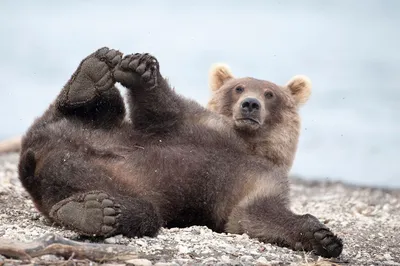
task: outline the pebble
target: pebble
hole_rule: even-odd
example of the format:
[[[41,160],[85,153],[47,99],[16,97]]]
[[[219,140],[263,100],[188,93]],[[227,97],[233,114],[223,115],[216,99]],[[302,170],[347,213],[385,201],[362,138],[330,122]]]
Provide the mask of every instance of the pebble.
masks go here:
[[[127,260],[126,263],[131,264],[133,264],[135,266],[151,266],[152,264],[153,263],[149,260],[145,259],[130,259],[132,260]]]
[[[393,259],[391,255],[389,254],[391,253],[386,253],[382,256],[387,260],[392,260]]]
[[[229,256],[225,255],[222,255],[220,260],[223,262],[230,262],[230,260]]]
[[[213,257],[208,257],[210,258],[207,258],[202,261],[202,264],[208,264],[213,263],[217,261],[217,259]]]
[[[255,262],[256,265],[259,266],[268,265],[268,261],[267,259],[263,257],[259,257]]]
[[[246,264],[251,262],[255,260],[254,259],[252,256],[248,255],[244,255],[240,257],[240,262]]]
[[[179,246],[178,248],[178,252],[182,254],[186,254],[190,252],[190,249],[186,246]]]
[[[46,261],[55,261],[59,260],[59,257],[58,257],[54,255],[44,255],[39,258]]]
[[[108,244],[116,244],[117,241],[116,241],[115,237],[111,237],[104,240],[104,242]]]
[[[144,241],[139,239],[135,241],[136,243],[137,244],[143,247],[147,247],[148,244]]]

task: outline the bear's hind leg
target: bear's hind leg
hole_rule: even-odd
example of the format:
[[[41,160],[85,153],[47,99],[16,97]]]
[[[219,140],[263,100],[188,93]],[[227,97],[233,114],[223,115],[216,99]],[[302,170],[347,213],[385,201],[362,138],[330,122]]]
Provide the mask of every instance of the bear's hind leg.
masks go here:
[[[64,115],[71,118],[77,118],[83,120],[88,123],[92,123],[96,126],[111,126],[122,121],[125,116],[125,108],[123,100],[118,90],[114,85],[115,81],[113,77],[113,71],[117,64],[121,61],[122,53],[116,50],[110,49],[103,47],[82,60],[79,66],[59,95],[56,101],[56,108]]]
[[[156,210],[152,204],[143,200],[125,196],[121,196],[111,197],[108,193],[101,191],[88,191],[90,192],[76,194],[59,202],[52,207],[49,215],[54,221],[83,235],[109,236],[117,234],[122,234],[129,237],[155,236],[161,226],[161,220]]]

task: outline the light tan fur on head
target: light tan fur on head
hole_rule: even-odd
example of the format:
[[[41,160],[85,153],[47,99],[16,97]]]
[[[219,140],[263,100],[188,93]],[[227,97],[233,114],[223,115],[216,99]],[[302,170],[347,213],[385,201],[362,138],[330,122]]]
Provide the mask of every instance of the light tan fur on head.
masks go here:
[[[310,79],[303,75],[298,75],[294,76],[287,82],[285,86],[280,86],[268,81],[248,77],[242,78],[236,78],[232,73],[228,65],[223,63],[212,64],[209,74],[209,82],[212,95],[207,104],[207,109],[227,116],[235,123],[235,112],[240,113],[239,107],[242,99],[234,93],[235,86],[241,86],[246,89],[242,97],[247,97],[251,95],[261,101],[261,111],[266,106],[264,102],[262,96],[256,96],[261,90],[268,90],[272,91],[281,103],[274,108],[263,113],[260,111],[260,120],[262,120],[262,115],[270,115],[269,120],[274,114],[279,116],[275,123],[271,124],[263,124],[257,134],[241,131],[240,134],[248,145],[250,153],[254,155],[259,155],[268,159],[277,165],[284,165],[289,172],[295,157],[300,131],[301,120],[298,113],[298,107],[306,103],[310,97],[312,85]]]
[[[234,78],[234,77],[228,65],[221,63],[217,63],[212,65],[209,74],[209,84],[211,91],[215,91],[219,89],[227,80]]]
[[[312,85],[311,80],[307,77],[303,75],[296,75],[290,79],[286,86],[288,87],[294,97],[295,100],[298,105],[302,105],[306,103],[310,97]]]

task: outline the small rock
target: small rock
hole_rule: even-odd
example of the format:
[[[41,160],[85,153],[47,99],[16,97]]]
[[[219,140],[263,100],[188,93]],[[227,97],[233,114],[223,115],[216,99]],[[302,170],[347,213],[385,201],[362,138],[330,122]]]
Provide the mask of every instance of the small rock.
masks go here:
[[[162,240],[166,240],[167,238],[167,236],[160,234],[155,237]]]
[[[206,265],[211,264],[209,265],[214,264],[216,264],[214,263],[218,260],[217,259],[213,257],[211,257],[204,259],[202,262],[202,264],[208,264]]]
[[[46,261],[56,261],[60,259],[56,256],[54,255],[53,255],[44,255],[39,258]]]
[[[184,264],[190,263],[191,260],[190,259],[178,258],[180,259],[176,259],[176,262],[181,265],[186,265]]]
[[[229,257],[230,256],[224,255],[222,255],[221,258],[221,262],[228,263],[231,261]]]
[[[164,246],[163,246],[160,244],[152,244],[151,247],[155,250],[164,250]]]
[[[208,254],[212,252],[211,249],[207,248],[209,247],[205,247],[200,250],[200,254]]]
[[[126,261],[126,263],[135,265],[136,266],[151,266],[152,264],[153,263],[149,260],[145,259],[133,259]]]
[[[255,265],[259,266],[268,265],[268,263],[269,263],[267,259],[263,257],[259,257],[255,262],[256,262]]]
[[[391,255],[389,254],[391,253],[386,253],[382,256],[387,260],[389,260],[389,261],[393,259]]]
[[[178,248],[178,252],[182,254],[186,254],[190,252],[190,249],[188,247],[184,246],[179,246]]]
[[[110,237],[104,240],[104,242],[108,244],[115,244],[116,242],[116,241],[115,237]]]
[[[240,262],[244,263],[242,264],[247,264],[253,261],[254,259],[252,256],[248,255],[244,255],[240,257]]]
[[[268,245],[264,246],[265,250],[264,248],[265,251],[270,251],[274,248],[270,245]]]
[[[143,247],[147,247],[147,243],[144,241],[140,240],[136,240],[135,243]]]
[[[259,256],[261,254],[255,250],[251,250],[250,253],[250,255],[257,256]]]

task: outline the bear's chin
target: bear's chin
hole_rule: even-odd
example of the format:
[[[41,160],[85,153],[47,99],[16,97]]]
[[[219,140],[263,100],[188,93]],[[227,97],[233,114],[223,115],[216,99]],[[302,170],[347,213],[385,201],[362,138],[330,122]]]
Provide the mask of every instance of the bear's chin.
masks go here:
[[[261,126],[262,125],[258,122],[254,120],[250,119],[239,119],[235,120],[235,125],[236,129],[244,131],[254,131],[258,130]]]

